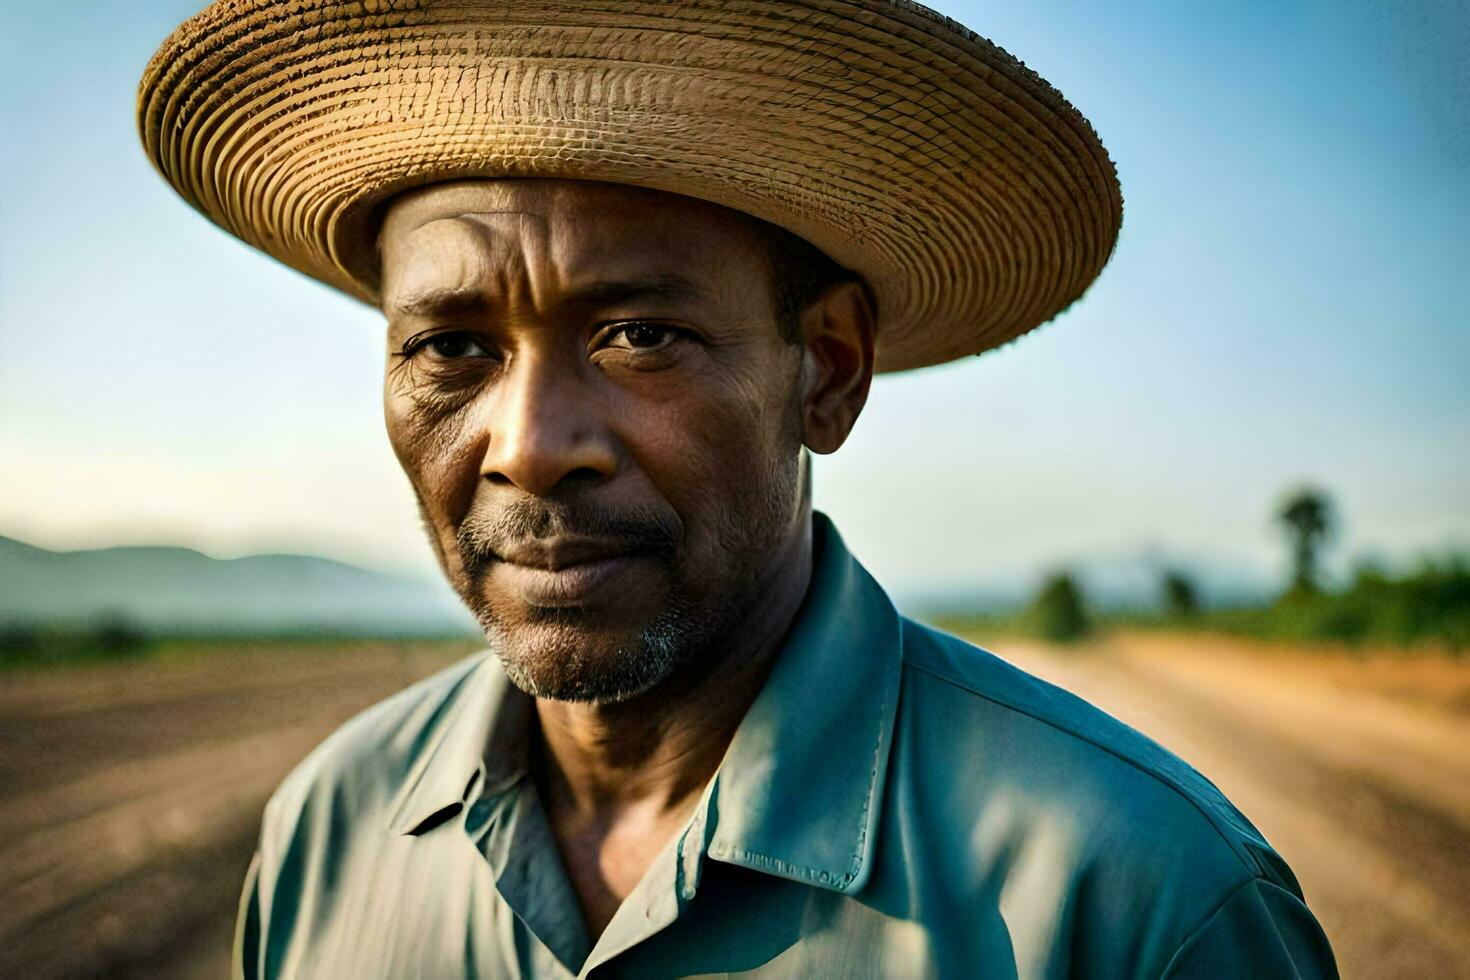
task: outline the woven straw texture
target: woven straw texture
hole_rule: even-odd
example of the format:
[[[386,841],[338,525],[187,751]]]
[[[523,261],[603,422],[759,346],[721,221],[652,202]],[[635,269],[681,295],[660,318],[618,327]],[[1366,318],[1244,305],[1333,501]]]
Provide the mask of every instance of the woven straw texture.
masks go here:
[[[997,46],[920,5],[899,0],[764,2],[697,0],[678,2],[431,0],[220,0],[183,24],[160,46],[139,83],[138,120],[145,149],[159,172],[189,203],[232,234],[300,271],[376,306],[378,285],[373,226],[383,201],[410,186],[463,177],[539,176],[611,181],[681,193],[753,214],[806,238],[869,281],[879,305],[878,370],[893,371],[937,363],[996,347],[1050,319],[1081,295],[1107,262],[1121,225],[1122,203],[1114,168],[1090,124],[1048,84]]]

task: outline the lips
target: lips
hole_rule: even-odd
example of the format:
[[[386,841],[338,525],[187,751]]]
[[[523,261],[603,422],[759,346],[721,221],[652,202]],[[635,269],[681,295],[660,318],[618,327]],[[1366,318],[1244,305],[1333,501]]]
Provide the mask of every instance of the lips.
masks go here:
[[[525,567],[556,572],[580,564],[592,564],[623,557],[630,557],[642,550],[637,543],[617,540],[573,537],[534,539],[497,550],[497,554],[501,561]]]
[[[617,585],[649,563],[649,553],[628,542],[578,538],[532,540],[501,551],[491,570],[493,580],[527,605],[544,608],[568,607],[587,604],[610,594]]]

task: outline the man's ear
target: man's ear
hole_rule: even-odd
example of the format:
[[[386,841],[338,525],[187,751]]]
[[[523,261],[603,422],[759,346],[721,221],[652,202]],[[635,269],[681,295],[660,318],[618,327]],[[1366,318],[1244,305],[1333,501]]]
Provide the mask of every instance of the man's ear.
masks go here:
[[[809,304],[801,314],[803,353],[802,367],[803,443],[813,452],[825,455],[836,451],[844,443],[866,402],[874,368],[875,304],[864,282],[846,281],[829,286],[818,299]]]

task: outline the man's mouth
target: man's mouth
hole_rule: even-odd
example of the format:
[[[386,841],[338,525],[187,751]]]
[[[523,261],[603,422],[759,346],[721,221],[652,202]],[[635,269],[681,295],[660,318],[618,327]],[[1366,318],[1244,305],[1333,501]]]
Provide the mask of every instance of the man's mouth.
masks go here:
[[[496,585],[533,607],[552,608],[582,605],[607,596],[631,573],[636,575],[639,565],[648,563],[650,553],[635,542],[570,537],[529,540],[499,551],[488,572]]]
[[[593,564],[619,558],[630,557],[643,551],[644,547],[637,542],[615,539],[569,536],[536,538],[496,548],[496,557],[499,561],[521,566],[548,571],[558,571],[582,564]]]

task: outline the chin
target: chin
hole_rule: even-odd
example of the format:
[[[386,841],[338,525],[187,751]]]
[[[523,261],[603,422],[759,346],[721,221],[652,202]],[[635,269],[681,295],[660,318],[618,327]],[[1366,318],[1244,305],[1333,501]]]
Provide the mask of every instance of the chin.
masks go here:
[[[629,700],[655,687],[689,661],[695,646],[690,630],[672,616],[661,616],[639,628],[606,628],[589,623],[576,609],[538,610],[532,620],[510,624],[500,619],[481,617],[481,624],[491,648],[500,659],[512,683],[534,697],[570,702],[609,704]]]

